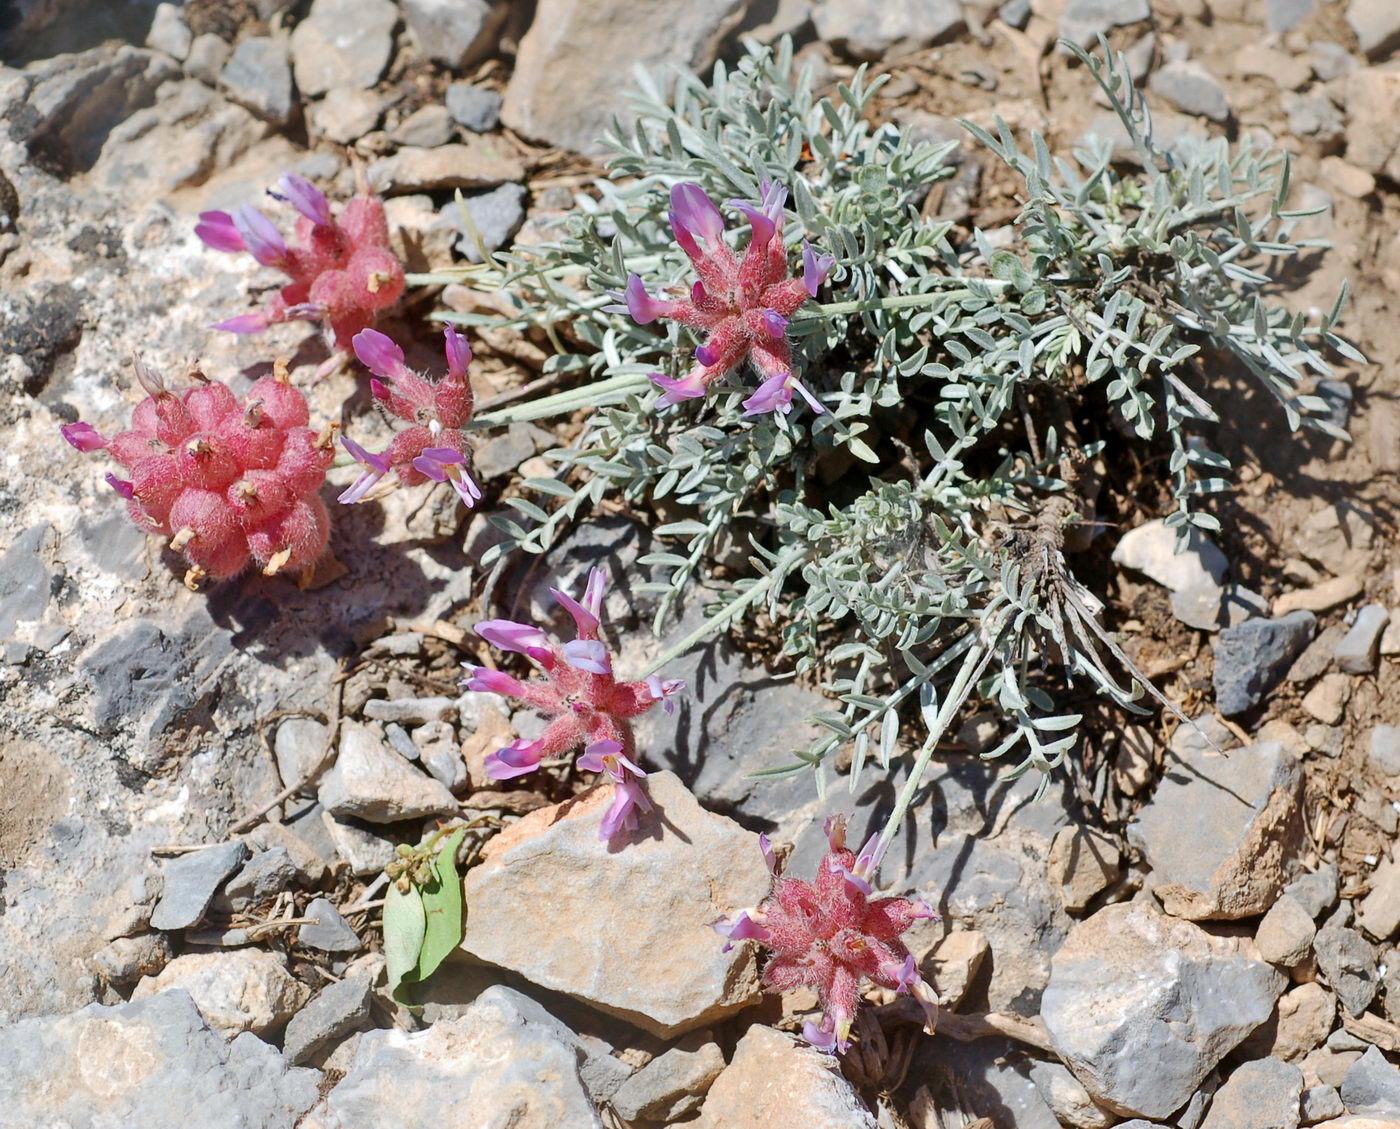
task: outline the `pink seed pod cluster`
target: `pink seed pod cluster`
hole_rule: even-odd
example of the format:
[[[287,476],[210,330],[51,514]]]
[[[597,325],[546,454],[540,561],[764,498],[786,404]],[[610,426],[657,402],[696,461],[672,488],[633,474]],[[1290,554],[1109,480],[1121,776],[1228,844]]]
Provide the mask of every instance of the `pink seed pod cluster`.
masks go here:
[[[86,422],[64,425],[62,435],[78,451],[106,450],[127,475],[108,473],[105,479],[126,503],[131,520],[147,533],[169,538],[170,547],[190,563],[185,583],[194,588],[203,578],[224,579],[237,575],[253,562],[267,575],[307,568],[317,560],[328,542],[328,511],[317,493],[334,458],[333,428],[319,435],[308,426],[308,408],[303,394],[288,382],[285,362],[278,362],[274,376],[257,379],[241,402],[225,384],[207,381],[176,395],[138,359],[135,372],[147,396],[134,410],[130,429],[107,438]]]
[[[335,216],[325,195],[302,177],[286,173],[270,195],[293,206],[300,215],[296,223],[294,244],[290,247],[270,218],[247,204],[230,213],[218,211],[201,212],[195,234],[209,247],[226,252],[248,251],[260,264],[277,268],[291,279],[261,312],[229,319],[214,327],[238,333],[256,333],[275,323],[306,318],[323,323],[338,349],[348,349],[354,335],[374,323],[378,314],[398,302],[405,285],[403,265],[391,250],[383,201],[366,191],[352,199]]]
[[[698,278],[685,298],[668,299],[651,296],[639,275],[630,275],[624,295],[625,305],[609,308],[628,312],[638,324],[670,319],[706,335],[695,353],[696,363],[686,376],[676,379],[657,372],[649,377],[662,391],[658,406],[670,406],[687,399],[704,397],[713,383],[748,360],[761,376],[761,384],[744,403],[747,416],[791,411],[794,390],[819,414],[826,408],[793,374],[791,345],[786,336],[790,318],[808,298],[814,298],[834,265],[834,257],[804,246],[802,277],[791,277],[783,234],[787,190],[764,180],[758,205],[731,201],[750,221],[751,239],[741,260],[724,240],[724,220],[717,206],[698,185],[681,183],[672,188],[670,221],[676,240],[691,262]]]
[[[557,644],[536,626],[505,620],[487,620],[476,625],[476,633],[500,649],[522,653],[536,664],[543,677],[522,681],[502,671],[465,663],[464,685],[472,691],[497,693],[519,700],[549,717],[551,722],[538,738],[513,742],[486,757],[485,768],[492,780],[511,779],[535,771],[544,759],[584,749],[575,763],[582,770],[603,773],[614,785],[612,805],[601,822],[600,838],[608,839],[637,827],[637,812],[652,810],[641,783],[646,774],[636,763],[635,737],[630,721],[660,703],[667,712],[675,708],[670,698],[685,688],[682,680],[663,680],[655,675],[634,682],[616,679],[608,646],[600,637],[601,611],[607,580],[604,569],[593,568],[581,601],[558,589],[550,590],[575,621],[577,639]]]
[[[444,335],[447,375],[434,382],[406,367],[403,350],[385,334],[371,329],[362,330],[352,341],[358,359],[372,372],[371,393],[387,413],[411,425],[398,433],[386,451],[374,454],[347,437],[342,440],[347,451],[364,469],[353,485],[338,497],[340,502],[350,504],[381,495],[398,485],[415,486],[430,481],[450,483],[464,505],[471,509],[483,495],[468,471],[469,449],[463,430],[472,417],[474,402],[467,371],[473,355],[464,337],[448,326]],[[381,482],[392,470],[396,477],[381,487]]]
[[[872,836],[858,856],[846,847],[846,818],[835,814],[825,824],[829,847],[813,882],[779,876],[767,836],[760,836],[760,846],[774,880],[771,893],[759,906],[715,923],[715,928],[727,938],[726,952],[738,941],[751,939],[772,952],[761,977],[769,991],[786,992],[803,986],[816,989],[823,1015],[820,1023],[806,1023],[802,1034],[812,1045],[824,1050],[845,1052],[859,1002],[859,988],[865,981],[902,993],[908,991],[924,1010],[927,1031],[932,1035],[937,1016],[936,994],[918,974],[914,958],[899,938],[918,920],[939,917],[927,903],[896,897],[873,898],[872,880],[885,849],[878,836]]]

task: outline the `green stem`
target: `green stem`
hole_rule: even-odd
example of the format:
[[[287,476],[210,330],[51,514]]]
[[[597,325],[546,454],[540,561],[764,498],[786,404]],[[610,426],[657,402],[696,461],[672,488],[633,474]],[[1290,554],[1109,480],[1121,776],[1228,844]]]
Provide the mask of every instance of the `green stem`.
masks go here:
[[[928,726],[928,737],[921,748],[889,818],[881,834],[877,854],[883,854],[892,841],[914,798],[940,738],[991,659],[992,650],[984,644],[977,644],[970,649],[946,694],[942,705],[932,722]]]
[[[946,281],[965,288],[961,292],[954,290],[938,290],[913,294],[904,294],[878,299],[861,299],[820,305],[814,308],[799,310],[794,317],[794,321],[829,318],[835,316],[876,310],[915,308],[934,305],[974,294],[973,290],[967,287],[967,279],[949,277]],[[978,286],[995,287],[1007,287],[1012,283],[995,279],[976,279]]]
[[[496,426],[542,419],[567,414],[578,409],[602,406],[624,402],[630,394],[642,391],[652,385],[646,374],[632,373],[592,382],[516,406],[502,408],[476,416],[473,426]]]

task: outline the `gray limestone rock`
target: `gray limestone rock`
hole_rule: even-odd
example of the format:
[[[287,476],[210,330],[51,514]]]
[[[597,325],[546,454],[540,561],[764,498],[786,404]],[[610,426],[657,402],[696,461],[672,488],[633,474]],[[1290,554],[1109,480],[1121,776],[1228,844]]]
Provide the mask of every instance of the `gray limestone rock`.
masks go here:
[[[1377,650],[1381,635],[1389,621],[1389,610],[1381,604],[1367,604],[1359,610],[1349,631],[1337,646],[1334,657],[1337,669],[1350,674],[1365,674],[1375,670],[1377,659]]]
[[[57,536],[48,524],[32,526],[19,536],[0,560],[0,640],[7,640],[19,622],[39,619],[48,607],[56,577],[51,557],[57,545]],[[1,339],[6,331],[0,330]]]
[[[1113,561],[1122,566],[1142,573],[1172,592],[1183,592],[1198,588],[1224,586],[1228,562],[1223,552],[1203,533],[1192,529],[1178,552],[1178,533],[1159,519],[1137,526],[1122,536],[1112,554]]]
[[[1201,1129],[1298,1129],[1300,1114],[1300,1100],[1304,1087],[1303,1074],[1297,1066],[1272,1058],[1264,1058],[1244,1063],[1235,1069],[1211,1101]]]
[[[461,791],[469,781],[468,772],[455,731],[451,725],[445,722],[431,722],[414,730],[412,741],[419,754],[423,765],[433,777],[454,793]]]
[[[1153,889],[1171,913],[1195,920],[1245,917],[1264,912],[1275,902],[1285,883],[1288,868],[1303,840],[1302,769],[1297,757],[1278,743],[1268,743],[1216,754],[1199,746],[1182,745],[1154,795],[1129,829],[1129,839],[1143,851],[1152,869]]]
[[[1400,1116],[1400,1070],[1386,1059],[1378,1047],[1372,1046],[1349,1068],[1340,1088],[1341,1099],[1347,1110],[1354,1114],[1379,1114]]]
[[[630,1076],[612,1096],[610,1104],[624,1120],[671,1121],[698,1109],[706,1091],[725,1067],[724,1055],[708,1031],[697,1031],[684,1036],[673,1046]]]
[[[230,1036],[246,1031],[262,1036],[277,1031],[305,1002],[310,992],[288,972],[283,955],[258,948],[239,948],[227,951],[185,953],[169,963],[155,976],[142,980],[133,991],[132,1001],[149,998],[176,989],[188,992],[209,1024]]]
[[[499,125],[503,98],[499,93],[479,87],[464,81],[450,83],[444,102],[452,117],[457,123],[474,132],[484,133],[494,129]]]
[[[395,857],[395,843],[346,821],[338,820],[328,811],[322,811],[321,818],[325,829],[334,846],[336,853],[349,865],[351,873],[357,877],[379,874]]]
[[[1217,78],[1201,64],[1193,61],[1174,61],[1168,63],[1153,73],[1149,81],[1149,89],[1183,112],[1223,123],[1230,119],[1230,111],[1226,91]]]
[[[1214,685],[1218,707],[1224,716],[1235,716],[1254,708],[1280,680],[1311,639],[1316,628],[1316,617],[1309,611],[1299,610],[1280,617],[1269,619],[1251,619],[1221,631],[1214,643]]]
[[[322,777],[319,794],[322,803],[333,815],[355,817],[374,823],[387,823],[457,810],[457,801],[439,782],[421,773],[399,755],[388,748],[375,730],[363,724],[342,723],[337,764]]]
[[[285,40],[265,37],[247,37],[238,44],[221,72],[220,83],[228,97],[260,117],[276,125],[285,125],[290,118],[293,104],[292,73]]]
[[[273,744],[279,774],[285,786],[289,786],[308,777],[318,764],[326,744],[327,727],[324,723],[308,717],[288,717],[278,725]]]
[[[411,41],[420,54],[443,64],[449,69],[458,70],[483,58],[494,48],[510,9],[510,4],[504,0],[400,0]]]
[[[443,696],[431,696],[420,698],[413,697],[393,699],[372,699],[365,704],[363,714],[368,719],[415,725],[419,725],[434,721],[455,721],[458,713],[457,699]]]
[[[297,85],[304,96],[315,96],[336,88],[365,89],[373,86],[383,74],[393,50],[392,31],[400,15],[391,0],[314,0],[307,16],[298,23],[291,36],[291,56]]]
[[[193,38],[184,61],[184,68],[187,75],[212,87],[217,85],[221,74],[231,54],[231,49],[227,42],[219,36],[211,33],[205,33]]]
[[[579,1075],[584,1053],[575,1036],[531,999],[502,986],[492,986],[458,1017],[440,1020],[424,1031],[374,1030],[361,1036],[351,1069],[301,1125],[300,1129],[381,1129],[385,1126],[515,1125],[580,1129],[602,1129],[602,1124]]]
[[[1266,24],[1270,32],[1281,35],[1295,27],[1312,13],[1314,6],[1314,0],[1268,0],[1266,11]]]
[[[1350,0],[1346,12],[1347,21],[1356,35],[1359,47],[1370,59],[1378,61],[1385,59],[1400,46],[1400,8],[1390,0]]]
[[[947,37],[965,27],[960,0],[909,0],[893,5],[882,0],[818,0],[813,9],[812,16],[819,38],[861,61],[880,59],[893,52],[902,53],[920,49]]]
[[[182,17],[180,7],[171,3],[161,3],[156,6],[146,44],[151,48],[162,51],[178,60],[187,59],[192,43],[192,34]]]
[[[523,223],[528,190],[521,184],[505,184],[490,191],[465,197],[463,206],[486,251],[493,252],[507,245]],[[466,229],[455,203],[447,207],[447,215],[464,231],[456,247],[470,262],[479,263],[483,261],[476,239]]]
[[[1051,977],[1040,1008],[1054,1048],[1096,1101],[1125,1116],[1168,1117],[1187,1102],[1209,1072],[1246,1036],[1269,1017],[1286,979],[1257,957],[1251,941],[1213,936],[1188,922],[1168,918],[1145,903],[1111,905],[1075,926],[1053,959]],[[1152,1069],[1142,1068],[1149,1055]]]
[[[0,1031],[0,1123],[13,1127],[62,1126],[121,1129],[185,1129],[195,1111],[202,1129],[291,1129],[318,1098],[318,1072],[292,1068],[276,1049],[249,1033],[229,1041],[208,1026],[187,992],[174,991],[111,1008],[95,1004],[73,1014],[23,1020]]]
[[[1381,860],[1370,878],[1370,890],[1357,905],[1356,923],[1369,935],[1379,941],[1389,940],[1400,927],[1400,863],[1392,853]]]
[[[1087,50],[1094,50],[1099,35],[1105,34],[1113,27],[1130,25],[1150,19],[1152,14],[1149,0],[1068,0],[1060,17],[1059,36],[1072,42]]]
[[[448,142],[453,137],[453,121],[447,108],[443,105],[430,103],[420,107],[394,127],[389,138],[396,144],[431,148]]]
[[[366,1023],[370,1014],[372,987],[369,977],[356,975],[327,986],[288,1022],[283,1041],[284,1053],[292,1062],[299,1065],[313,1058]]]
[[[1304,1091],[1301,1102],[1301,1124],[1310,1125],[1342,1116],[1346,1111],[1336,1087],[1323,1084],[1310,1087]]]
[[[1077,1078],[1061,1064],[1050,1062],[1037,1062],[1030,1066],[1030,1074],[1042,1097],[1061,1124],[1076,1129],[1107,1129],[1118,1121],[1117,1117],[1094,1102]]]
[[[1347,927],[1334,917],[1318,931],[1314,941],[1314,948],[1319,968],[1343,1005],[1354,1016],[1360,1016],[1373,1000],[1378,989],[1378,972],[1373,949],[1356,930]]]
[[[176,856],[163,869],[164,891],[152,914],[151,923],[154,928],[168,931],[185,929],[197,923],[203,916],[220,885],[243,865],[250,854],[246,845],[241,839]]]
[[[315,923],[309,922],[299,928],[297,937],[298,943],[304,946],[330,952],[354,952],[362,947],[362,941],[329,899],[323,897],[314,899],[305,909],[303,916],[316,919]]]
[[[1338,870],[1335,863],[1327,863],[1314,872],[1304,873],[1285,887],[1284,894],[1299,902],[1314,920],[1321,916],[1335,905],[1339,888]]]
[[[1400,776],[1400,726],[1380,725],[1372,728],[1369,739],[1368,758],[1373,767],[1386,776]]]
[[[242,910],[261,904],[289,887],[299,876],[299,870],[286,847],[275,847],[257,854],[227,884],[223,892],[233,910]]]
[[[1284,893],[1268,910],[1261,921],[1255,937],[1261,956],[1271,963],[1286,967],[1297,965],[1310,954],[1316,930],[1313,918],[1297,899]]]

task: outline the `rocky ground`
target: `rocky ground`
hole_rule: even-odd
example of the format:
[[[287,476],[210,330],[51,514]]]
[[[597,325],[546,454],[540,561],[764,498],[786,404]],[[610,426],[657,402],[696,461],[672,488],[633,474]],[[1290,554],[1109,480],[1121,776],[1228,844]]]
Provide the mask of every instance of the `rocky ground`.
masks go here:
[[[5,11],[0,120],[0,808],[0,1126],[165,1126],[198,1114],[211,1129],[407,1125],[909,1126],[918,1129],[1400,1127],[1400,694],[1400,572],[1392,569],[1400,447],[1400,238],[1400,9],[1390,0],[918,0],[538,0],[193,0],[181,5],[25,0]],[[242,387],[284,354],[308,383],[325,350],[301,322],[249,339],[207,331],[272,279],[194,239],[194,214],[251,200],[289,168],[344,196],[360,163],[383,192],[410,270],[464,260],[450,197],[459,188],[487,245],[543,238],[596,171],[592,151],[632,63],[706,66],[746,32],[766,40],[791,31],[825,83],[869,59],[895,74],[872,113],[934,136],[955,136],[957,116],[1043,130],[1059,149],[1112,124],[1055,38],[1108,35],[1130,55],[1163,132],[1255,138],[1294,153],[1295,199],[1330,246],[1287,274],[1287,301],[1304,310],[1351,278],[1355,303],[1343,326],[1375,362],[1320,388],[1355,441],[1289,442],[1268,409],[1222,374],[1219,394],[1236,406],[1217,441],[1244,469],[1219,541],[1174,558],[1158,525],[1166,490],[1150,462],[1117,498],[1096,579],[1129,653],[1229,754],[1166,721],[1098,713],[1046,798],[970,756],[995,742],[990,715],[969,716],[883,868],[885,883],[937,901],[946,920],[915,945],[947,1008],[941,1034],[927,1039],[886,999],[841,1067],[790,1037],[815,1001],[760,998],[752,951],[723,952],[704,924],[767,890],[755,832],[793,844],[790,866],[807,873],[820,852],[822,816],[844,805],[860,831],[889,811],[898,779],[820,801],[807,778],[760,779],[820,695],[721,642],[677,664],[692,689],[677,715],[645,719],[657,832],[612,855],[596,839],[601,794],[500,789],[481,770],[485,754],[539,721],[455,684],[480,616],[551,610],[548,589],[606,561],[618,576],[645,550],[646,529],[623,513],[581,527],[549,558],[486,576],[476,563],[492,532],[484,517],[555,435],[524,424],[484,441],[476,459],[490,505],[469,519],[447,498],[398,495],[336,514],[333,569],[313,591],[258,577],[191,594],[168,557],[128,524],[96,472],[56,437],[76,416],[109,427],[129,410],[131,353],[173,375],[197,363]],[[377,877],[394,853],[450,814],[478,819],[465,942],[407,1009],[385,993]],[[1007,224],[1018,206],[965,144],[956,178],[927,205],[968,232]],[[487,400],[538,377],[548,342],[497,331],[478,341],[477,394]],[[654,654],[644,601],[623,590],[608,607],[628,662]],[[316,412],[370,418],[350,373],[306,385]],[[419,292],[396,324],[425,342],[433,295]]]

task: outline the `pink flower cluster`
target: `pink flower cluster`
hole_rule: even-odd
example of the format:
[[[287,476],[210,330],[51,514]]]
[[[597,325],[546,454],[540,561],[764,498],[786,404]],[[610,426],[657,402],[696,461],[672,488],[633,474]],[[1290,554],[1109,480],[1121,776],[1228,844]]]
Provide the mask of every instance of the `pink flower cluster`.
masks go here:
[[[191,566],[185,582],[192,586],[205,577],[230,578],[254,562],[266,575],[312,566],[326,546],[329,526],[327,511],[317,493],[334,458],[332,432],[319,435],[308,427],[308,408],[302,393],[287,382],[285,365],[278,365],[276,376],[256,380],[241,403],[225,384],[207,381],[177,396],[139,360],[136,374],[147,396],[134,410],[131,428],[107,439],[86,422],[64,425],[63,437],[82,453],[105,448],[130,477],[107,473],[107,481],[126,502],[131,519],[147,533],[170,537],[170,548],[183,554]]]
[[[788,253],[782,237],[787,189],[764,181],[759,205],[731,201],[749,220],[752,236],[741,260],[724,241],[724,220],[717,206],[698,185],[682,183],[672,188],[670,222],[677,241],[689,258],[698,277],[687,298],[667,299],[651,296],[640,277],[631,274],[624,295],[627,310],[638,324],[671,319],[706,335],[695,352],[696,364],[686,376],[676,379],[655,372],[650,379],[664,391],[657,404],[667,406],[705,395],[714,382],[747,359],[757,370],[763,382],[744,403],[747,415],[790,411],[794,389],[820,414],[824,405],[793,375],[791,347],[786,335],[790,317],[810,297],[814,298],[834,264],[834,258],[804,245],[802,278],[789,277]]]
[[[472,508],[482,493],[467,469],[468,449],[463,430],[472,417],[474,399],[466,371],[473,355],[464,337],[450,327],[445,330],[446,375],[435,383],[407,368],[402,349],[383,333],[370,329],[361,330],[352,341],[357,356],[376,376],[371,381],[372,394],[388,413],[409,424],[382,453],[372,453],[347,437],[343,439],[344,447],[366,469],[338,499],[348,504],[365,500],[392,469],[399,483],[410,487],[430,480],[450,483],[465,506]]]
[[[915,996],[925,1011],[927,1030],[932,1033],[937,1014],[936,995],[918,974],[914,958],[898,938],[917,920],[939,916],[928,904],[895,897],[873,898],[871,882],[884,850],[873,835],[858,856],[845,847],[845,816],[830,816],[825,828],[830,843],[814,882],[778,876],[769,841],[762,835],[759,843],[774,879],[772,893],[758,906],[714,925],[727,938],[726,951],[737,941],[751,938],[772,952],[761,978],[770,991],[785,992],[804,986],[816,989],[824,1015],[820,1023],[804,1025],[803,1036],[813,1045],[828,1051],[848,1050],[850,1030],[859,1004],[859,988],[864,981]]]
[[[354,335],[372,324],[379,313],[398,302],[405,285],[403,265],[391,251],[383,201],[367,192],[351,199],[335,217],[326,197],[308,181],[293,174],[285,174],[271,194],[301,213],[295,227],[295,245],[289,246],[270,218],[246,204],[230,213],[219,211],[202,212],[195,232],[206,245],[225,252],[249,252],[260,264],[277,268],[290,278],[262,312],[233,318],[214,327],[238,333],[254,333],[286,320],[309,319],[325,324],[337,348],[347,349]]]
[[[518,740],[486,757],[487,772],[494,780],[510,779],[535,771],[546,757],[560,756],[584,746],[584,754],[575,762],[580,769],[604,773],[614,785],[613,801],[601,824],[600,837],[606,839],[637,827],[637,810],[652,810],[641,783],[646,774],[635,762],[635,741],[630,721],[659,703],[669,711],[675,707],[669,698],[685,687],[681,680],[663,680],[654,675],[643,680],[626,682],[615,680],[607,644],[599,638],[601,608],[607,580],[605,570],[593,568],[581,602],[559,590],[552,590],[557,601],[571,614],[577,628],[577,639],[561,644],[553,642],[538,627],[506,620],[491,620],[478,623],[476,633],[497,647],[526,655],[538,666],[544,677],[523,682],[503,672],[467,663],[464,684],[471,690],[509,695],[547,715],[551,720],[544,732],[534,740]]]

